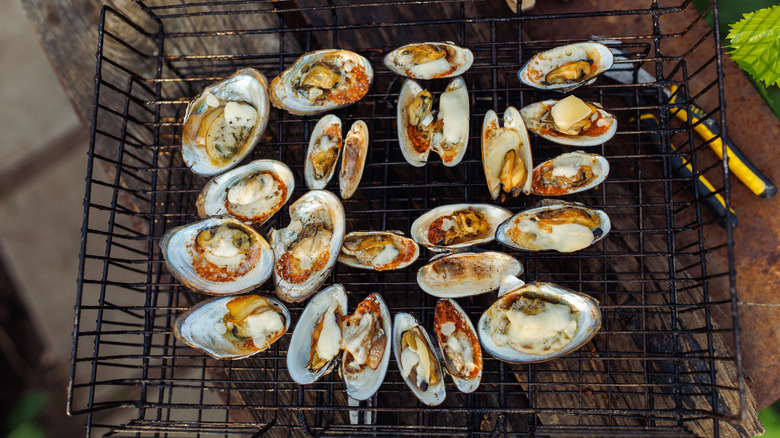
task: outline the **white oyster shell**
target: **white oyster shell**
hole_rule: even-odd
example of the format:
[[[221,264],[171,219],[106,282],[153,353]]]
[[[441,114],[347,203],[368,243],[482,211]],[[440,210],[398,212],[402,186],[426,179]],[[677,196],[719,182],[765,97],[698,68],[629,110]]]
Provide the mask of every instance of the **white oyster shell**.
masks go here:
[[[346,322],[343,329],[344,355],[341,362],[340,373],[345,385],[347,394],[352,398],[358,400],[365,400],[371,397],[379,388],[383,382],[388,368],[391,351],[393,333],[390,314],[386,304],[380,295],[372,292],[358,307],[358,312],[362,307],[367,312],[371,312],[378,318],[387,340],[381,360],[377,369],[371,369],[368,365],[364,365],[359,371],[349,371],[348,360],[347,330]]]
[[[490,193],[493,199],[497,199],[502,189],[516,196],[521,192],[529,194],[531,190],[532,162],[531,148],[527,130],[520,114],[515,108],[510,106],[505,111],[503,117],[504,126],[500,128],[497,114],[490,109],[486,114],[482,129],[482,154],[483,168]],[[514,187],[503,187],[500,177],[506,154],[511,150],[515,150],[515,165],[522,165],[526,173],[525,179]]]
[[[465,311],[453,300],[447,298],[439,300],[435,308],[434,317],[434,329],[442,362],[459,390],[465,393],[470,393],[477,389],[481,381],[483,366],[482,354],[479,339],[475,328]],[[459,372],[449,352],[453,352],[462,358],[459,362],[462,362],[463,369]],[[464,359],[469,356],[471,360]]]
[[[256,160],[213,178],[205,185],[198,197],[196,204],[199,216],[203,218],[219,215],[229,215],[247,224],[262,224],[280,209],[289,199],[294,189],[294,177],[289,168],[283,163],[273,160]]]
[[[270,106],[268,101],[267,82],[262,74],[250,67],[238,71],[229,77],[204,89],[188,106],[185,114],[182,138],[182,157],[185,164],[195,173],[207,176],[215,175],[229,170],[241,161],[254,147],[259,141],[266,127]],[[255,111],[256,118],[254,123],[246,126],[242,132],[242,141],[234,146],[233,142],[235,129],[228,128],[225,114],[227,110],[221,115],[217,115],[221,108],[236,107],[236,103],[250,105]],[[209,127],[216,128],[221,123],[225,123],[224,138],[205,135]],[[235,123],[231,126],[238,126],[245,123],[245,119],[238,115],[242,112],[230,110],[228,120]],[[224,153],[218,154],[211,152],[208,144],[217,145]],[[230,147],[223,147],[230,142]]]
[[[609,163],[603,156],[596,154],[591,154],[580,151],[566,153],[540,164],[534,169],[531,190],[533,194],[544,196],[559,196],[581,192],[595,187],[605,180],[610,170]],[[589,175],[583,179],[579,177],[584,173]]]
[[[519,276],[523,271],[523,265],[516,259],[504,253],[488,251],[479,253],[467,252],[455,253],[436,258],[418,270],[417,281],[420,287],[427,293],[433,296],[445,298],[456,298],[477,295],[497,290],[507,275]]]
[[[467,203],[446,205],[435,208],[427,212],[414,221],[411,228],[411,237],[418,243],[427,247],[431,250],[436,252],[459,250],[494,240],[495,236],[495,231],[500,224],[509,218],[511,214],[508,210],[489,204],[468,204]],[[447,245],[435,243],[429,240],[429,232],[433,223],[438,219],[452,214],[459,211],[464,211],[470,208],[483,216],[487,221],[488,228],[479,235],[464,242]]]
[[[261,285],[270,277],[273,266],[274,253],[264,238],[252,228],[232,218],[219,216],[168,230],[163,236],[160,243],[162,254],[169,272],[183,285],[195,291],[208,294],[235,294],[248,291]],[[249,250],[226,260],[226,266],[218,266],[211,262],[197,249],[196,240],[199,233],[204,230],[216,228],[224,225],[241,231],[251,238]],[[196,265],[202,268],[196,270]]]
[[[586,42],[561,46],[537,54],[528,61],[518,72],[519,79],[525,84],[540,89],[555,90],[563,92],[567,92],[579,87],[593,83],[598,75],[611,68],[613,61],[613,56],[610,50],[602,44],[593,42]],[[575,81],[551,84],[546,81],[547,74],[569,62],[586,61],[590,63],[590,73],[580,79]]]
[[[390,231],[369,231],[367,232],[350,232],[345,236],[339,256],[338,261],[350,267],[380,271],[405,268],[415,262],[419,256],[419,246],[411,239]],[[347,247],[350,241],[363,238],[388,239],[393,243],[376,254],[370,253],[360,250],[352,250]]]
[[[597,117],[590,128],[583,131],[578,135],[569,135],[559,132],[550,124],[546,124],[541,121],[548,113],[557,100],[547,100],[531,104],[521,109],[520,113],[523,118],[528,129],[538,135],[555,143],[573,146],[596,146],[604,143],[609,140],[615,135],[617,128],[617,121],[615,116],[605,111],[596,103],[590,103],[597,107],[598,116],[594,114],[591,118]]]
[[[442,403],[446,397],[442,366],[438,364],[436,374],[438,380],[435,384],[429,385],[426,391],[422,391],[415,382],[411,382],[408,377],[403,372],[401,344],[403,333],[415,327],[419,327],[425,338],[427,344],[427,348],[436,355],[438,360],[438,354],[432,343],[428,332],[416,320],[413,316],[407,313],[402,312],[395,315],[393,325],[393,335],[392,340],[394,356],[401,372],[402,377],[412,391],[419,400],[429,406],[436,406]]]
[[[305,180],[308,188],[312,190],[324,189],[334,174],[336,169],[343,142],[342,135],[342,124],[340,119],[334,115],[330,114],[321,118],[315,126],[311,134],[307,151],[304,167]],[[317,160],[316,156],[328,156],[329,165],[324,170],[321,174],[315,170],[314,164]]]
[[[339,175],[339,182],[340,192],[342,199],[347,199],[351,197],[359,186],[362,176],[367,156],[369,140],[369,132],[366,123],[361,120],[357,120],[352,125],[345,138]]]
[[[473,62],[473,53],[468,49],[459,47],[450,42],[427,42],[404,45],[387,54],[384,60],[385,65],[392,71],[400,75],[412,78],[425,80],[439,78],[448,78],[462,75],[470,68]]]

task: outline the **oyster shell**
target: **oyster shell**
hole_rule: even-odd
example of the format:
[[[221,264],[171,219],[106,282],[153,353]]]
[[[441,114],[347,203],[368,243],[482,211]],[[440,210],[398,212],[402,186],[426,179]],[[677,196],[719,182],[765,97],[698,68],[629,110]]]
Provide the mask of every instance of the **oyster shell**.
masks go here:
[[[321,118],[315,126],[311,134],[304,167],[305,180],[309,190],[317,190],[325,188],[335,172],[338,157],[342,147],[342,122],[337,116],[330,114]]]
[[[419,255],[419,246],[411,239],[389,231],[373,231],[371,232],[352,232],[347,234],[343,241],[338,261],[348,266],[363,269],[371,269],[380,271],[405,268],[416,261]]]
[[[411,237],[418,243],[436,252],[457,250],[492,241],[495,236],[495,231],[499,225],[511,216],[510,212],[500,207],[488,204],[451,204],[434,208],[421,216],[413,222],[411,229]]]
[[[235,294],[251,290],[262,284],[270,277],[273,265],[273,252],[263,237],[252,228],[230,217],[213,217],[196,223],[180,226],[167,231],[163,236],[160,243],[162,254],[169,272],[183,285],[197,292],[209,294]]]
[[[395,315],[393,326],[393,347],[394,355],[403,379],[418,399],[429,406],[435,406],[441,404],[444,400],[446,395],[442,368],[428,333],[410,314],[401,312]]]
[[[346,137],[342,157],[339,179],[340,192],[342,199],[347,199],[351,197],[360,184],[364,168],[368,150],[369,136],[368,127],[361,119],[353,123]]]
[[[270,241],[275,257],[273,272],[277,295],[283,300],[289,302],[300,302],[309,297],[323,283],[335,264],[343,240],[345,224],[344,210],[338,198],[329,192],[320,190],[313,190],[305,194],[289,207],[291,221],[287,228],[279,230],[271,230]]]
[[[436,258],[418,270],[417,281],[422,290],[431,295],[444,298],[456,298],[476,295],[486,293],[498,289],[503,279],[508,275],[519,276],[523,271],[523,266],[518,260],[504,253],[488,251],[476,253],[468,252],[450,254]]]
[[[286,165],[278,161],[272,160],[257,160],[213,178],[207,183],[200,193],[196,202],[198,214],[201,218],[219,215],[229,215],[247,224],[262,224],[280,209],[289,199],[294,189],[294,178],[292,173]]]
[[[435,308],[434,321],[434,330],[443,362],[449,374],[461,392],[468,393],[475,391],[478,387],[481,381],[483,365],[481,348],[476,331],[467,314],[454,300],[444,298],[438,301]]]
[[[229,77],[207,87],[188,105],[184,118],[184,126],[182,134],[182,157],[185,164],[194,172],[200,175],[209,176],[221,173],[235,166],[250,152],[259,141],[265,129],[268,120],[269,110],[267,91],[267,82],[262,74],[250,67],[238,71]]]
[[[542,200],[537,206],[517,214],[500,225],[496,233],[496,239],[502,244],[518,249],[530,251],[555,250],[561,252],[571,252],[583,249],[602,239],[610,230],[611,225],[608,215],[600,210],[596,210],[585,207],[580,204],[560,201]]]
[[[372,293],[358,305],[354,313],[344,318],[342,337],[343,355],[341,363],[340,373],[345,384],[347,393],[352,399],[363,400],[370,398],[379,388],[384,380],[390,359],[392,327],[389,311],[384,301],[378,293]]]
[[[256,294],[238,296],[218,297],[201,302],[178,316],[174,324],[174,335],[184,343],[217,359],[239,359],[251,356],[267,349],[287,331],[290,323],[290,315],[288,309],[279,301],[274,298]]]
[[[303,385],[312,383],[332,370],[337,358],[341,351],[343,317],[347,312],[347,297],[344,288],[339,284],[335,284],[323,290],[313,297],[304,309],[293,332],[287,354],[287,369],[292,379],[298,383]]]
[[[591,42],[586,42],[557,47],[537,54],[528,61],[518,72],[519,79],[525,84],[537,88],[567,92],[579,87],[593,83],[598,75],[611,68],[613,61],[613,56],[610,50],[602,44]]]
[[[505,111],[503,117],[504,126],[500,128],[497,114],[490,109],[484,119],[482,131],[482,155],[483,167],[491,197],[497,199],[502,190],[515,196],[522,192],[529,195],[531,188],[532,157],[529,137],[521,115],[515,108],[510,106]]]
[[[469,50],[455,45],[451,42],[428,42],[404,45],[387,54],[384,61],[387,68],[399,75],[422,80],[460,76],[470,68],[473,62],[473,53]]]
[[[598,104],[584,102],[572,95],[560,101],[548,100],[531,104],[521,109],[520,113],[523,118],[528,129],[538,135],[550,141],[561,144],[575,146],[596,146],[604,143],[615,135],[617,127],[617,121],[615,117],[602,109]],[[556,115],[556,108],[560,108],[560,115]]]
[[[405,158],[412,166],[419,167],[424,166],[431,151],[437,152],[444,165],[450,167],[457,165],[465,154],[468,143],[469,129],[469,100],[466,85],[462,78],[458,77],[452,81],[440,96],[438,114],[434,118],[433,98],[430,92],[422,89],[419,84],[412,80],[405,81],[398,99],[397,120],[399,145]]]
[[[531,193],[542,196],[559,196],[576,193],[590,189],[602,183],[609,174],[609,162],[599,154],[589,154],[582,151],[576,151],[570,153],[566,153],[538,165],[533,171]]]
[[[346,50],[327,49],[304,54],[296,60],[294,64],[272,80],[270,91],[271,102],[276,107],[297,115],[307,115],[320,113],[349,105],[358,101],[367,93],[373,79],[373,69],[368,59],[356,53]]]
[[[481,316],[477,326],[477,331],[483,348],[498,359],[513,363],[528,363],[545,361],[568,354],[578,349],[595,336],[601,325],[601,316],[598,301],[588,296],[551,283],[532,283],[526,284],[516,279],[516,285],[500,292],[498,300]]]

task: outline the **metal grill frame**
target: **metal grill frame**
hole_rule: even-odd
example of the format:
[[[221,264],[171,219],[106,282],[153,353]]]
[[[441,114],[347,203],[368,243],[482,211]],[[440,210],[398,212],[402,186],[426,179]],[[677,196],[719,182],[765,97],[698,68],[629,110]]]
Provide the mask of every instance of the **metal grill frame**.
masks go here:
[[[109,6],[101,10],[94,102],[85,198],[68,411],[86,415],[87,435],[100,432],[115,436],[167,436],[179,433],[201,436],[257,435],[275,431],[283,434],[432,435],[550,435],[688,436],[690,422],[711,421],[716,434],[722,421],[739,420],[745,405],[739,336],[731,229],[722,230],[701,205],[701,195],[687,192],[695,184],[672,173],[670,158],[677,153],[690,160],[695,172],[720,183],[718,191],[730,206],[727,163],[700,159],[710,148],[696,139],[691,124],[674,124],[669,113],[715,92],[718,104],[708,113],[726,127],[721,52],[715,49],[709,62],[689,73],[686,58],[706,40],[719,41],[717,1],[710,8],[716,25],[683,56],[664,56],[659,49],[666,40],[689,32],[662,34],[658,21],[689,6],[689,0],[665,7],[651,0],[646,8],[549,16],[518,13],[511,17],[472,17],[465,14],[473,1],[399,1],[398,7],[452,7],[458,15],[451,19],[407,22],[339,23],[337,12],[348,4],[323,0],[312,6],[296,6],[288,2],[207,1],[187,4],[136,0],[148,18],[141,24]],[[601,190],[568,197],[627,218],[636,211],[636,228],[617,226],[606,240],[621,238],[639,246],[617,250],[604,243],[574,254],[512,253],[525,264],[524,280],[552,280],[600,299],[606,322],[593,344],[560,360],[565,371],[546,368],[544,364],[512,367],[487,356],[482,387],[473,395],[461,395],[447,382],[448,401],[434,409],[419,404],[402,382],[393,358],[380,394],[357,407],[342,403],[343,386],[335,374],[305,388],[291,382],[283,369],[289,335],[253,360],[214,362],[174,339],[171,327],[176,315],[203,297],[187,292],[166,273],[157,244],[166,229],[196,220],[194,199],[207,179],[194,176],[181,162],[179,147],[182,118],[187,102],[204,86],[243,66],[257,66],[269,79],[325,39],[339,47],[340,34],[380,27],[453,25],[458,30],[451,39],[475,52],[475,66],[465,75],[471,98],[470,149],[460,166],[448,170],[432,158],[420,171],[406,169],[395,139],[395,98],[402,82],[380,64],[384,53],[396,46],[351,48],[370,58],[378,75],[365,101],[336,112],[347,124],[360,117],[370,125],[372,140],[365,176],[354,201],[345,202],[348,231],[368,228],[408,230],[413,219],[434,206],[455,202],[489,202],[479,155],[480,124],[487,108],[501,113],[508,103],[518,107],[551,96],[510,81],[520,65],[536,52],[571,40],[524,41],[522,26],[531,21],[605,17],[609,15],[644,17],[654,25],[652,34],[620,39],[620,46],[630,53],[628,65],[655,64],[657,84],[622,86],[602,79],[576,93],[606,104],[607,109],[625,117],[652,110],[662,120],[660,152],[647,145],[638,124],[620,124],[615,140],[591,149],[627,170],[610,176]],[[391,304],[391,313],[408,310],[430,327],[435,300],[418,290],[413,273],[429,258],[424,253],[412,269],[397,273],[360,273],[338,265],[328,282],[341,282],[350,293],[350,309],[369,292],[381,292]],[[318,117],[296,117],[273,109],[269,126],[273,135],[255,150],[254,157],[281,159],[294,170],[297,185],[293,200],[303,193],[301,152]],[[207,53],[179,53],[176,41],[261,37],[278,38],[279,53]],[[276,14],[280,27],[273,29],[223,28],[232,17]],[[556,147],[532,135],[535,164],[572,148]],[[572,407],[545,407],[542,400],[552,392],[571,394],[579,403]],[[611,272],[610,261],[626,257],[642,260],[639,272]],[[484,297],[459,300],[474,320],[496,295]],[[716,70],[711,84],[694,93],[689,89],[689,79]],[[733,413],[721,404],[721,392],[739,392],[740,408]],[[721,362],[733,364],[732,384],[722,384],[714,368]],[[662,103],[662,86],[680,85],[678,104]],[[327,24],[306,28],[297,20],[308,14],[324,14]],[[682,313],[703,313],[704,327],[684,327]],[[728,262],[724,272],[709,272],[707,260],[716,253]],[[489,31],[490,42],[470,43],[469,31],[478,26]],[[522,198],[504,203],[513,213],[531,205],[536,198]],[[723,356],[712,339],[716,333],[726,338],[734,352]],[[288,219],[285,208],[261,229],[284,227]],[[192,21],[190,31],[165,32],[172,21]],[[668,259],[665,273],[646,268],[655,259]],[[730,326],[716,327],[712,312],[726,313]],[[133,418],[116,422],[103,414],[130,411]],[[387,5],[369,0],[348,7],[380,9]],[[640,363],[641,372],[620,370],[621,361]],[[490,72],[489,86],[474,85],[479,72]],[[637,350],[620,351],[618,338],[635,342]],[[690,303],[684,298],[691,291],[700,291],[704,302]],[[620,406],[620,398],[640,401],[642,408]],[[607,400],[603,407],[587,406],[594,395]],[[639,105],[640,94],[656,98],[652,105]],[[132,376],[106,378],[115,370],[127,370]],[[362,413],[357,425],[347,420],[349,412]],[[285,50],[293,39],[302,46],[300,51]],[[657,407],[660,398],[672,399],[672,407]],[[553,274],[545,269],[550,263],[565,267]],[[592,383],[597,374],[606,374],[608,383]],[[710,296],[715,284],[729,295]],[[292,304],[293,324],[303,307]],[[616,304],[616,295],[631,295],[630,301]],[[685,341],[693,338],[703,343],[693,350]],[[692,401],[704,398],[711,408],[703,409]],[[510,425],[510,416],[520,418],[523,428]],[[548,418],[570,418],[573,422],[552,423]],[[583,418],[603,419],[603,425],[592,425]],[[376,424],[366,423],[363,413],[373,414]],[[197,27],[214,19],[215,27]],[[698,18],[689,27],[705,25]],[[621,290],[622,281],[635,290]],[[654,302],[662,294],[667,303]],[[669,323],[669,332],[657,327]]]

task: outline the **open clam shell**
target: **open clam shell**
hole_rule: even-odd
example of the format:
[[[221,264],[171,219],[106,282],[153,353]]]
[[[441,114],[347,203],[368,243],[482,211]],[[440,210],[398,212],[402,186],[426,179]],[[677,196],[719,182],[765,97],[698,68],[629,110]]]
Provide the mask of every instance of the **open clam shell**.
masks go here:
[[[441,404],[444,400],[446,395],[442,368],[436,351],[427,332],[416,320],[411,314],[401,312],[395,315],[393,326],[393,352],[403,379],[418,399],[427,405],[434,406]],[[411,354],[405,352],[409,347],[403,348],[404,340],[404,334],[414,329],[421,337],[414,337],[423,344],[417,347]],[[428,380],[419,376],[431,375]],[[418,356],[416,352],[424,353]]]
[[[501,360],[513,363],[530,363],[547,361],[570,353],[580,348],[594,337],[601,325],[601,316],[598,301],[588,296],[551,283],[535,283],[524,284],[518,281],[518,285],[500,293],[498,300],[482,315],[477,325],[477,331],[483,348],[492,355]]]
[[[354,314],[345,319],[343,330],[343,345],[344,351],[340,371],[348,395],[352,398],[358,400],[365,400],[371,397],[379,388],[383,382],[388,368],[391,351],[392,326],[390,314],[386,304],[380,295],[376,293],[372,293],[359,304]],[[371,313],[382,330],[368,336],[374,337],[368,346],[364,340],[360,340],[360,335],[366,331],[360,324],[365,315]],[[359,365],[355,363],[358,356],[367,356],[366,362],[363,362]],[[356,324],[355,328],[350,326]],[[372,368],[372,364],[377,366]]]
[[[169,272],[183,285],[195,291],[208,294],[235,294],[248,291],[261,285],[270,277],[273,265],[273,251],[264,238],[252,228],[232,218],[217,216],[195,223],[177,227],[167,231],[163,236],[160,243],[162,254]]]
[[[184,343],[217,359],[240,359],[251,356],[267,349],[288,330],[290,322],[290,315],[288,309],[278,299],[258,294],[214,298],[199,303],[178,316],[174,324],[174,335]],[[239,311],[242,315],[232,315],[231,309],[242,307]]]
[[[267,83],[262,73],[250,68],[246,68],[238,71],[229,77],[205,88],[188,106],[185,115],[182,136],[182,157],[185,164],[195,173],[207,176],[215,175],[226,171],[238,164],[254,147],[259,141],[266,127],[270,106],[268,100]]]
[[[584,42],[557,47],[537,54],[528,61],[518,72],[519,79],[525,84],[540,89],[553,90],[567,92],[579,87],[593,83],[598,75],[611,68],[613,61],[613,55],[609,49],[602,44],[591,42]]]
[[[555,143],[573,146],[596,146],[604,143],[612,138],[616,134],[617,122],[615,116],[605,111],[597,103],[589,103],[597,109],[590,116],[591,125],[574,136],[560,132],[551,119],[550,113],[552,108],[559,101],[555,100],[546,100],[531,104],[521,109],[520,113],[523,118],[528,129],[538,135]]]
[[[575,203],[551,200],[541,200],[537,207],[526,210],[515,215],[500,225],[496,233],[496,240],[503,244],[513,248],[529,251],[555,250],[561,252],[571,252],[583,249],[604,238],[610,230],[612,224],[607,214],[601,210],[591,209]]]
[[[533,171],[532,185],[531,190],[533,194],[544,196],[559,196],[581,192],[595,187],[605,180],[609,172],[609,163],[603,156],[596,154],[589,154],[582,151],[577,151],[566,153],[538,165]]]
[[[434,329],[441,358],[449,374],[460,391],[466,393],[474,392],[478,387],[481,381],[483,366],[481,347],[476,330],[467,314],[454,300],[444,298],[436,304],[434,318]]]
[[[460,250],[479,244],[492,241],[495,237],[495,231],[500,224],[509,218],[511,214],[508,210],[489,204],[464,204],[443,205],[427,212],[414,221],[411,228],[411,237],[418,243],[438,252]]]
[[[520,114],[515,108],[510,106],[505,111],[503,117],[504,126],[500,128],[497,114],[490,109],[486,114],[482,129],[482,161],[488,187],[492,198],[497,199],[502,190],[516,196],[521,192],[529,194],[531,190],[531,177],[533,165],[530,143],[527,130]]]
[[[291,222],[285,229],[271,230],[270,239],[274,255],[274,281],[276,285],[276,294],[286,302],[299,302],[308,298],[323,283],[335,264],[343,241],[345,229],[345,216],[343,206],[336,196],[324,190],[313,190],[305,194],[289,207]]]
[[[350,267],[380,271],[405,268],[416,261],[419,256],[419,246],[411,239],[390,231],[370,231],[368,232],[350,232],[345,236],[339,256],[338,261]]]
[[[319,190],[325,188],[335,172],[343,142],[342,137],[342,122],[337,116],[330,114],[321,118],[315,126],[310,137],[304,167],[305,180],[309,190]]]
[[[329,360],[314,373],[308,366],[312,357],[312,351],[317,348],[317,343],[314,339],[316,329],[327,330],[322,322],[323,317],[329,317],[334,315],[339,322],[347,312],[347,297],[344,288],[337,283],[323,290],[313,297],[304,309],[294,329],[287,355],[287,369],[292,379],[298,383],[303,385],[312,383],[332,370],[341,350],[341,327],[337,327],[338,333],[338,340],[331,337],[321,338],[326,342],[337,343],[338,350]],[[329,309],[335,313],[329,314]],[[320,336],[321,331],[315,335]]]
[[[422,80],[460,76],[470,68],[473,62],[473,53],[468,49],[459,47],[450,42],[427,42],[404,45],[387,54],[384,61],[387,68],[399,75]]]
[[[294,177],[289,168],[283,163],[273,160],[257,160],[213,178],[206,184],[199,195],[196,204],[199,216],[203,218],[219,215],[229,215],[247,224],[262,224],[280,209],[289,199],[294,189]]]
[[[504,253],[489,251],[476,253],[466,252],[450,254],[436,258],[418,270],[417,281],[420,287],[427,293],[434,296],[444,298],[455,298],[478,295],[496,290],[500,287],[502,281],[508,275],[519,276],[523,271],[523,265],[516,259]]]
[[[369,132],[366,123],[359,119],[353,123],[347,134],[345,139],[339,176],[339,182],[340,192],[342,199],[347,199],[351,197],[359,186],[362,176],[367,156],[369,140]]]
[[[305,54],[298,58],[292,66],[273,79],[270,89],[270,98],[275,107],[286,110],[292,114],[305,115],[320,113],[349,105],[358,101],[367,93],[373,79],[373,69],[368,59],[356,53],[346,50],[326,49]]]

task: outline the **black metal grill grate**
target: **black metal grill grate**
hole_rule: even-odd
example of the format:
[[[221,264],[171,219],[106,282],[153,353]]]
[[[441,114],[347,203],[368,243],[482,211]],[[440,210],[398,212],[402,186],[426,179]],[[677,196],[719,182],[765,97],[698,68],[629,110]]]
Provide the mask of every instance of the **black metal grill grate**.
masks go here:
[[[692,6],[687,2],[636,1],[636,9],[570,12],[552,15],[512,13],[499,1],[303,2],[210,1],[197,3],[162,0],[127,5],[123,12],[105,7],[100,25],[93,126],[88,172],[69,407],[71,413],[87,413],[88,434],[120,436],[199,436],[332,434],[389,436],[500,435],[689,436],[703,423],[717,434],[724,420],[740,418],[744,403],[736,320],[731,233],[723,230],[688,190],[693,183],[672,173],[670,142],[729,199],[722,161],[708,159],[709,147],[695,139],[691,125],[673,122],[670,112],[696,101],[725,123],[717,31],[709,31],[700,17],[672,30],[664,22]],[[193,201],[206,181],[182,165],[179,148],[182,118],[187,103],[202,87],[244,66],[256,67],[271,78],[306,51],[329,47],[350,48],[370,58],[377,74],[369,95],[357,104],[335,112],[347,124],[360,118],[370,126],[371,144],[363,180],[354,198],[344,202],[348,230],[385,229],[408,231],[413,220],[431,207],[454,202],[489,202],[480,160],[479,135],[484,112],[522,106],[555,95],[520,86],[515,72],[533,53],[579,39],[527,40],[526,28],[582,19],[604,22],[629,19],[644,22],[648,34],[615,37],[629,58],[615,67],[636,69],[644,62],[659,82],[625,87],[602,78],[575,94],[601,103],[620,120],[617,136],[607,144],[590,149],[609,158],[613,171],[601,188],[568,197],[605,210],[613,219],[613,232],[598,244],[574,254],[514,253],[525,265],[524,280],[552,281],[598,298],[604,315],[602,331],[583,349],[553,362],[515,367],[486,357],[484,379],[477,393],[462,395],[448,382],[446,403],[434,409],[420,405],[400,378],[394,359],[379,393],[356,408],[348,403],[338,376],[332,373],[317,384],[301,387],[291,381],[284,366],[289,334],[256,358],[232,362],[213,361],[178,342],[171,333],[175,315],[202,298],[185,290],[165,272],[157,243],[168,228],[197,220]],[[384,52],[418,38],[422,33],[432,40],[452,40],[474,51],[475,64],[465,76],[471,100],[471,144],[462,164],[450,169],[433,160],[419,170],[406,164],[397,145],[394,103],[403,81],[381,65]],[[415,272],[429,257],[425,255],[409,270],[382,273],[360,272],[338,265],[330,279],[346,287],[352,307],[370,292],[381,292],[394,312],[406,309],[430,327],[435,300],[418,290]],[[303,193],[303,153],[316,117],[296,117],[273,109],[266,137],[254,152],[254,158],[273,158],[286,162],[296,175],[295,199]],[[629,120],[647,110],[659,116],[662,125],[660,150],[647,143],[638,124]],[[535,164],[569,150],[532,136]],[[476,319],[496,296],[490,294],[458,301]],[[680,85],[679,105],[659,104],[662,84]],[[537,199],[520,197],[503,204],[514,212],[533,204]],[[260,229],[284,226],[288,220],[285,210]],[[708,51],[704,62],[690,62],[696,52]],[[678,55],[668,55],[671,43],[684,48]],[[435,81],[430,86],[440,92],[447,82]],[[292,305],[293,324],[302,307]]]

